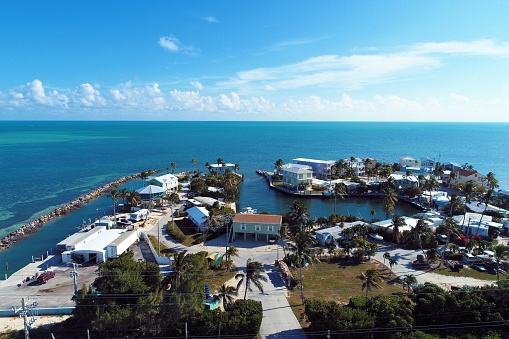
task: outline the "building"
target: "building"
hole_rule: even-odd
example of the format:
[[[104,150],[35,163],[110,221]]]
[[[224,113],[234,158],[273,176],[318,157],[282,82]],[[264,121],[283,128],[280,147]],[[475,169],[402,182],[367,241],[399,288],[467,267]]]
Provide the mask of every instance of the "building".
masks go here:
[[[466,183],[470,181],[471,181],[480,185],[483,185],[485,176],[481,174],[474,170],[465,170],[460,168],[456,170],[457,174],[457,178],[455,180],[451,180],[451,184],[454,185],[458,183]]]
[[[328,180],[330,179],[331,169],[336,162],[332,160],[319,160],[303,158],[296,158],[291,161],[295,164],[306,165],[312,167],[314,177],[318,179]]]
[[[400,165],[403,167],[421,167],[421,163],[420,160],[415,159],[409,156],[405,156],[407,157],[401,157],[400,160]]]
[[[80,263],[89,263],[93,264],[107,261],[118,256],[127,250],[133,244],[138,240],[139,236],[138,231],[129,231],[125,229],[112,229],[108,230],[103,226],[98,226],[86,232],[79,232],[72,235],[61,242],[57,246],[61,253],[63,263],[73,262]]]
[[[400,172],[396,172],[392,174],[391,173],[390,177],[394,182],[397,191],[405,187],[412,186],[417,186],[419,185],[419,181],[418,176],[414,175],[407,176],[406,173]]]
[[[167,174],[155,177],[152,176],[148,178],[149,180],[149,185],[153,185],[162,188],[166,191],[166,193],[174,192],[178,191],[178,178],[172,174]]]
[[[166,190],[164,188],[157,186],[153,185],[150,185],[146,186],[136,190],[140,196],[141,200],[149,200],[161,198],[166,194]]]
[[[196,206],[187,210],[188,215],[188,219],[192,221],[195,226],[197,226],[201,232],[205,233],[209,232],[208,231],[209,211],[204,207],[200,207]]]
[[[229,163],[218,164],[216,163],[210,163],[208,168],[210,172],[225,173],[226,171],[227,170],[234,171],[236,166],[235,164]]]
[[[233,242],[238,237],[243,237],[244,240],[253,240],[257,241],[260,239],[269,242],[270,239],[276,239],[279,235],[280,230],[282,223],[282,216],[278,215],[258,214],[236,214],[233,219],[232,228],[233,232],[232,237]]]
[[[435,166],[436,162],[432,159],[428,157],[421,157],[420,160],[420,167],[427,170],[429,172],[433,170]]]
[[[290,163],[282,166],[280,170],[280,174],[282,177],[282,182],[288,186],[295,191],[306,190],[307,188],[312,186],[313,175],[313,171],[311,167],[307,165],[303,165]]]

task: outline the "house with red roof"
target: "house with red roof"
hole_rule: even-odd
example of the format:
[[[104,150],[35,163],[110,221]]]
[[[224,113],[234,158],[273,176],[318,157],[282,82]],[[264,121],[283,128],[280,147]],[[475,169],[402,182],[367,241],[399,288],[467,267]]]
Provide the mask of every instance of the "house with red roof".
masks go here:
[[[485,177],[485,176],[481,174],[474,170],[469,170],[461,169],[461,168],[456,170],[457,175],[457,179],[451,181],[451,184],[464,183],[466,183],[470,181],[474,182],[480,185],[483,185]]]

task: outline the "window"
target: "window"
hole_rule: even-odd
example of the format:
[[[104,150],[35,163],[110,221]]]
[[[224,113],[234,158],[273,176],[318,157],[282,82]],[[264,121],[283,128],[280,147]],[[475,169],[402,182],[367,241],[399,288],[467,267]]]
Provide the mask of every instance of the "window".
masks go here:
[[[255,231],[261,231],[261,225],[255,225]]]
[[[303,179],[303,174],[299,174],[299,179]]]
[[[245,231],[246,229],[246,224],[240,224],[240,230],[241,230]]]
[[[269,225],[267,228],[268,233],[269,232],[273,232],[274,230],[274,226],[273,225]]]

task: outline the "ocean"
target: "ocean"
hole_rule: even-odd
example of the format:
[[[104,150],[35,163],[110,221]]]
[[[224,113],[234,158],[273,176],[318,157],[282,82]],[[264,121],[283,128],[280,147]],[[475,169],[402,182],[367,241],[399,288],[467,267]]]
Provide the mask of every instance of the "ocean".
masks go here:
[[[176,163],[176,172],[198,169],[205,170],[205,162],[214,163],[220,158],[229,163],[237,163],[245,177],[241,190],[240,207],[250,207],[275,213],[283,213],[289,211],[293,198],[270,190],[263,179],[254,172],[258,169],[272,171],[276,160],[280,158],[287,162],[298,157],[332,160],[351,157],[374,158],[380,161],[398,162],[400,157],[407,156],[418,158],[426,156],[442,162],[468,163],[481,173],[494,172],[502,188],[509,189],[509,170],[506,164],[509,152],[508,123],[431,123],[353,122],[110,122],[0,121],[0,175],[3,199],[0,208],[0,237],[78,197],[120,177],[151,169],[172,170],[170,163]],[[75,232],[78,225],[85,220],[112,213],[112,200],[103,196],[79,210],[47,224],[38,232],[0,253],[0,273],[4,268],[4,261],[9,263],[9,273],[26,264],[31,257],[43,255],[66,236]],[[377,217],[383,217],[383,208],[378,200],[346,199],[337,201],[337,213],[359,216],[370,220],[369,210],[374,209]],[[334,200],[303,199],[312,217],[327,216],[334,211]],[[124,185],[129,189],[136,189],[142,186],[141,180],[135,180]],[[413,212],[409,206],[398,204],[398,214]],[[190,162],[194,158],[198,159],[196,167]]]

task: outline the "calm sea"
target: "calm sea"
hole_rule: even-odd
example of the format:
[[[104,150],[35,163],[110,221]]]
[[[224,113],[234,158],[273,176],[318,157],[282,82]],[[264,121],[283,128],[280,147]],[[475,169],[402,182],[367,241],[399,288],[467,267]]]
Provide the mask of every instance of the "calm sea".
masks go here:
[[[255,169],[272,170],[274,162],[281,157],[286,163],[297,157],[335,160],[352,156],[374,158],[380,161],[397,162],[401,156],[421,157],[425,156],[444,162],[470,163],[481,173],[494,172],[503,189],[509,187],[509,170],[506,164],[509,153],[509,124],[493,123],[384,123],[329,122],[28,122],[0,121],[0,178],[3,199],[0,208],[0,238],[29,221],[104,184],[120,177],[152,169],[171,169],[171,162],[177,165],[176,171],[193,170],[192,158],[197,158],[197,166],[204,171],[206,162],[215,163],[219,157],[226,162],[239,164],[241,173],[245,175],[239,207],[250,207],[275,213],[288,212],[293,199],[269,190],[263,180],[255,173]],[[25,264],[33,255],[40,256],[69,234],[73,233],[82,220],[112,213],[111,200],[103,196],[79,211],[49,223],[40,231],[0,254],[0,274],[4,268],[4,262],[9,262],[10,273]],[[355,215],[370,219],[369,210],[374,209],[379,217],[383,215],[383,208],[378,200],[347,199],[337,202],[338,213]],[[304,201],[313,217],[330,215],[334,209],[333,200],[309,199]],[[130,189],[141,188],[141,179],[125,185]],[[412,212],[407,206],[399,206],[399,213]]]

